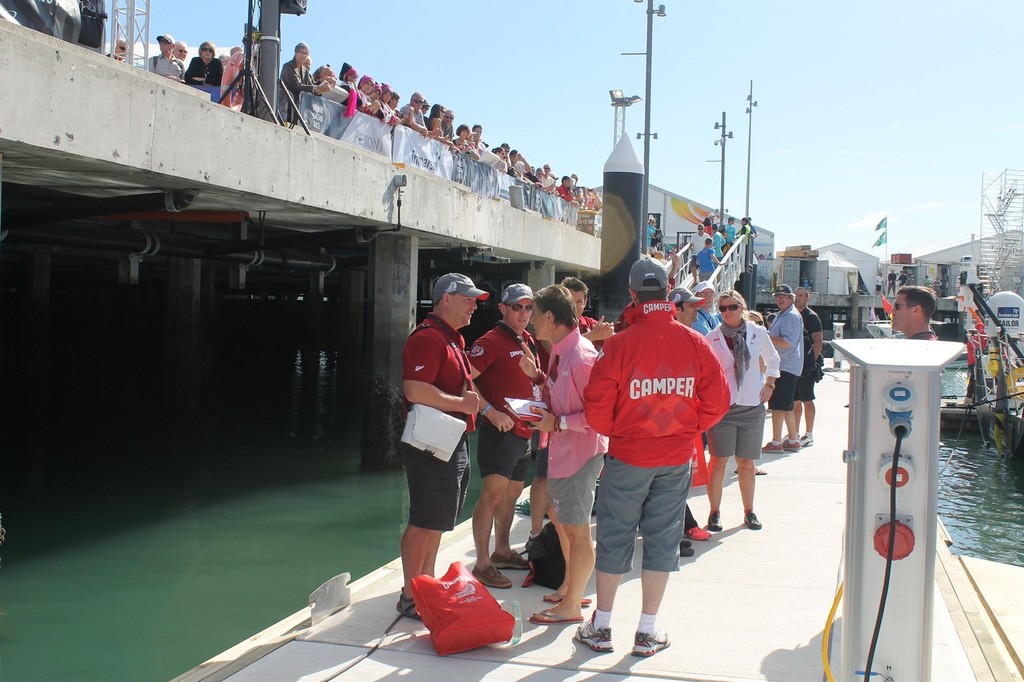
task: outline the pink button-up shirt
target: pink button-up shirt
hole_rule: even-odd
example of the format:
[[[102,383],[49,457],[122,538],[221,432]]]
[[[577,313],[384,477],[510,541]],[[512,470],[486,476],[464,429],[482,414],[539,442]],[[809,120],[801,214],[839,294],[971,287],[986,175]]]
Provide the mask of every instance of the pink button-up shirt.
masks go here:
[[[576,473],[593,457],[607,452],[608,439],[594,431],[588,424],[584,410],[583,392],[590,378],[592,367],[599,354],[590,341],[582,337],[577,327],[561,341],[552,347],[544,392],[546,400],[556,418],[567,417],[567,430],[550,432],[549,437],[549,453],[548,476],[552,478],[566,478]]]

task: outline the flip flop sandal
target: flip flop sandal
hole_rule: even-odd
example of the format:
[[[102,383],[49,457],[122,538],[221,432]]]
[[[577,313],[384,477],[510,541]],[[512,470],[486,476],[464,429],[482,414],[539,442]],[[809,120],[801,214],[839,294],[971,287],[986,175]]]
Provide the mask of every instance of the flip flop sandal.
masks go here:
[[[543,600],[544,602],[556,604],[560,603],[564,598],[556,593],[549,594],[543,596]],[[589,607],[592,603],[592,598],[581,598],[581,607]]]
[[[542,625],[566,624],[575,623],[581,623],[585,619],[581,616],[573,618],[562,618],[548,610],[533,614],[528,620],[532,623]]]

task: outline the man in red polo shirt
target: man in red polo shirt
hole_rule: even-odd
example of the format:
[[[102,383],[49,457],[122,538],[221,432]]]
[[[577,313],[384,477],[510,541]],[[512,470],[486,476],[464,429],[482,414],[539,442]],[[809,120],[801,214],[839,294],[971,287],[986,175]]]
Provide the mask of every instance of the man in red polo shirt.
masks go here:
[[[447,462],[428,452],[418,450],[403,442],[400,447],[406,471],[410,500],[408,525],[401,539],[400,549],[405,582],[396,609],[401,615],[419,619],[410,589],[412,579],[420,575],[435,576],[435,563],[442,533],[453,529],[466,497],[471,472],[467,435],[475,429],[475,417],[480,405],[479,395],[475,392],[463,337],[457,330],[468,325],[480,299],[485,300],[489,294],[477,288],[469,277],[458,273],[449,273],[439,278],[433,290],[433,310],[409,337],[403,349],[403,391],[406,402],[424,404],[467,421],[466,433]]]
[[[533,312],[533,292],[526,284],[514,283],[503,290],[499,311],[502,317],[495,327],[478,339],[469,352],[472,374],[481,395],[481,420],[479,429],[477,462],[482,482],[481,492],[473,515],[473,531],[477,557],[473,573],[485,585],[496,588],[510,588],[513,582],[497,569],[529,570],[528,562],[511,549],[509,535],[516,501],[522,492],[529,460],[532,429],[509,408],[505,398],[537,399],[546,377],[542,375],[532,380],[520,369],[520,359],[528,352],[535,356],[539,353],[534,339],[526,329]],[[495,551],[490,555],[489,548],[492,525],[495,538]]]

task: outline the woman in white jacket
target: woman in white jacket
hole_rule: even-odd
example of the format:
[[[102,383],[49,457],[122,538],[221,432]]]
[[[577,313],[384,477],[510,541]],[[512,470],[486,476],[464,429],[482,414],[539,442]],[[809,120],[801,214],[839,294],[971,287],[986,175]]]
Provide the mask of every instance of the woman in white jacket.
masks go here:
[[[721,362],[731,389],[731,406],[725,417],[708,432],[710,454],[708,492],[710,511],[707,528],[712,531],[721,531],[720,506],[727,461],[732,455],[736,458],[739,485],[744,511],[744,524],[753,531],[763,528],[753,509],[755,482],[755,461],[760,457],[765,413],[764,404],[770,397],[780,373],[780,358],[764,327],[747,323],[745,300],[736,290],[727,290],[718,296],[718,309],[724,321],[705,338]],[[760,360],[764,361],[765,369],[762,373]]]

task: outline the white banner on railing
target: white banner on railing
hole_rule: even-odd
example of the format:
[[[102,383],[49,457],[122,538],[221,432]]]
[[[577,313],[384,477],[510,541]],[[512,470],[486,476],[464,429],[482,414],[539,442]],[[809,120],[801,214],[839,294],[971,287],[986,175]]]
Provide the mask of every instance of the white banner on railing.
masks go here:
[[[448,147],[407,127],[397,126],[395,130],[392,153],[393,162],[406,164],[448,179],[452,179],[453,167],[453,162],[451,153]]]
[[[351,119],[349,123],[340,136],[340,140],[390,158],[392,154],[391,133],[391,127],[385,124],[375,117],[363,113],[357,112]]]

